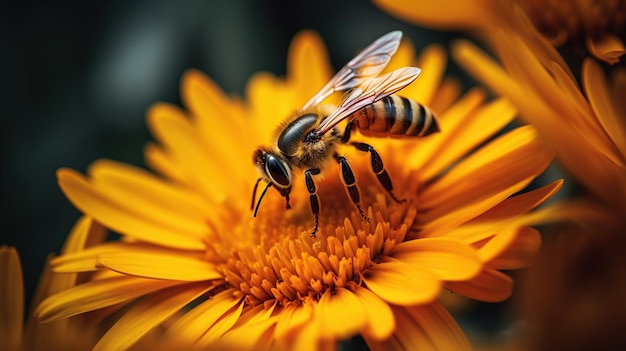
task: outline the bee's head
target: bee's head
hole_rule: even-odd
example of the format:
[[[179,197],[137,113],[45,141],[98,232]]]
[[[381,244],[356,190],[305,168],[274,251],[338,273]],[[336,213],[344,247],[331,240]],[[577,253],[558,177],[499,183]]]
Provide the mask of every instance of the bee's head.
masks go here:
[[[261,178],[266,180],[278,189],[284,197],[290,193],[292,184],[292,175],[290,166],[282,157],[272,152],[261,149],[257,149],[254,154],[253,157],[257,170],[261,176]]]
[[[292,175],[290,166],[284,159],[273,152],[262,149],[258,149],[254,152],[253,159],[255,166],[261,177],[257,181],[254,187],[252,196],[251,209],[254,208],[254,217],[256,217],[260,204],[265,194],[269,187],[274,186],[278,189],[282,196],[286,197],[287,208],[290,208],[289,203],[289,196],[292,184]],[[258,185],[261,180],[265,180],[269,183],[267,185],[261,194],[255,208],[255,198]]]

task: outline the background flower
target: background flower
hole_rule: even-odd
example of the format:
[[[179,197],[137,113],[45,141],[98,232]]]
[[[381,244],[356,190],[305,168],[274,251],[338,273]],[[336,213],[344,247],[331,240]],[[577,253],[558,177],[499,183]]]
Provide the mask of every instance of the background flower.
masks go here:
[[[622,2],[591,2],[583,1],[559,2],[512,1],[508,2],[465,2],[467,12],[461,11],[447,18],[441,8],[427,7],[425,11],[418,11],[417,5],[402,16],[421,24],[437,25],[441,28],[474,28],[497,58],[490,57],[468,41],[459,41],[452,46],[456,60],[472,74],[498,94],[509,98],[519,108],[521,119],[537,127],[543,138],[555,147],[558,161],[569,175],[567,181],[578,185],[575,197],[550,208],[564,221],[552,227],[544,253],[534,269],[526,291],[526,304],[522,307],[529,318],[531,338],[521,337],[531,349],[619,349],[624,347],[622,332],[624,309],[624,288],[621,277],[626,267],[623,261],[623,250],[626,203],[626,177],[623,97],[626,92],[624,67],[607,68],[581,52],[565,48],[562,55],[552,46],[565,43],[576,46],[584,43],[595,58],[613,65],[623,53],[623,21],[625,9]],[[399,3],[380,1],[382,5],[399,14]],[[566,21],[566,25],[558,26],[558,21]],[[479,11],[483,16],[468,15]]]

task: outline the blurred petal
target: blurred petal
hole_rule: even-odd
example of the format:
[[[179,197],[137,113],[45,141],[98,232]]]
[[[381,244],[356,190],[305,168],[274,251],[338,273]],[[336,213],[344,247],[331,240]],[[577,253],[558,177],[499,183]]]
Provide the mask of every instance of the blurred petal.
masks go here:
[[[22,270],[18,254],[14,248],[5,246],[0,246],[0,338],[2,344],[9,350],[19,350],[22,339],[22,334],[24,310],[24,296],[22,276]]]
[[[469,281],[457,282],[448,282],[444,283],[444,287],[454,292],[476,300],[487,302],[500,302],[511,296],[513,285],[513,280],[507,275],[494,269],[485,269],[476,277]]]
[[[593,56],[607,63],[612,65],[619,62],[620,58],[626,51],[623,41],[615,35],[607,33],[604,33],[600,36],[587,36],[586,41],[587,47]]]

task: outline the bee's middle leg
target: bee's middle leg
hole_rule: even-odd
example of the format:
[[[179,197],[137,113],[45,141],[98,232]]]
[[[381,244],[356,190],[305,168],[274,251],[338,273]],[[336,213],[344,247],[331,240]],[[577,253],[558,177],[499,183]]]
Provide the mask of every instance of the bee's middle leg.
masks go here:
[[[398,199],[393,192],[393,186],[389,175],[385,169],[383,162],[380,156],[376,150],[370,145],[365,143],[359,142],[351,142],[350,144],[357,148],[358,150],[370,153],[370,158],[372,171],[374,172],[379,182],[388,193],[395,202],[400,203],[405,202],[407,199]]]
[[[341,165],[341,172],[343,181],[348,191],[350,198],[358,210],[362,217],[364,221],[370,222],[370,218],[365,214],[360,205],[360,195],[359,190],[356,184],[356,180],[353,173],[351,168],[348,163],[344,156],[339,156],[336,152],[333,156],[334,156],[335,160]]]
[[[313,231],[311,232],[311,236],[315,237],[318,230],[319,222],[319,208],[320,210],[319,200],[317,194],[317,189],[315,184],[312,178],[312,175],[316,175],[320,173],[320,169],[316,168],[314,169],[309,169],[304,172],[305,176],[305,181],[310,200],[310,207],[313,214],[315,218],[315,222]]]

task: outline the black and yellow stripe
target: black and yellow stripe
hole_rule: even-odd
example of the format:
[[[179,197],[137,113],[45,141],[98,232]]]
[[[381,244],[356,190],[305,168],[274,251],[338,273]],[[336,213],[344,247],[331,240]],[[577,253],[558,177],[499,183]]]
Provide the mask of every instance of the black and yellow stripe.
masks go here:
[[[420,137],[429,135],[439,130],[435,117],[432,111],[424,106],[410,99],[393,95],[384,98],[357,111],[350,117],[353,121],[353,125],[357,127],[364,135],[396,137]]]

